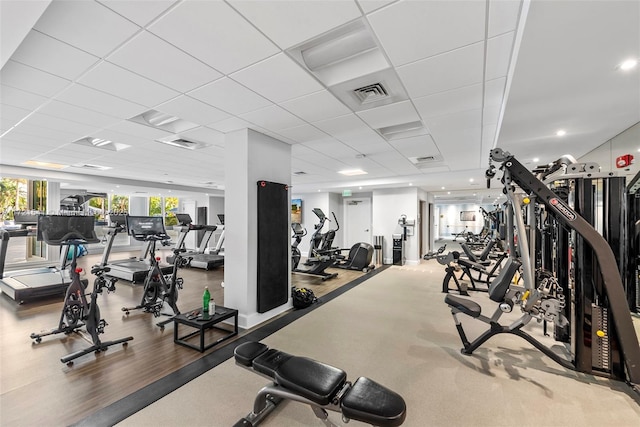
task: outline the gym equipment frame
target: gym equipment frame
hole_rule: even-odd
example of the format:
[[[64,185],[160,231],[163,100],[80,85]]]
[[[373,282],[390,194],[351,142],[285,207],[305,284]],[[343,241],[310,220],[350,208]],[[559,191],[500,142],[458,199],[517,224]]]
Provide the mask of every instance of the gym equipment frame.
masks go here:
[[[491,160],[502,163],[503,176],[502,181],[511,203],[519,239],[518,248],[523,261],[522,266],[526,297],[522,296],[518,301],[526,315],[539,317],[547,321],[563,323],[558,300],[549,297],[555,278],[544,278],[536,289],[525,227],[521,208],[514,195],[515,184],[544,207],[563,226],[573,231],[576,235],[593,254],[596,263],[591,267],[589,275],[577,275],[573,285],[575,294],[582,294],[588,286],[595,293],[589,307],[578,307],[570,320],[573,324],[572,344],[575,348],[573,359],[561,365],[577,371],[624,381],[631,385],[635,391],[640,392],[640,348],[629,310],[619,268],[612,250],[605,238],[581,216],[509,153],[498,148],[491,150]],[[586,304],[587,300],[575,299],[575,305]],[[468,349],[466,343],[464,352],[469,354],[478,346]],[[546,348],[543,344],[531,342],[539,349]],[[476,318],[474,310],[470,313],[462,311],[466,314]],[[573,261],[577,263],[583,262],[578,256]],[[455,319],[455,305],[450,304]]]

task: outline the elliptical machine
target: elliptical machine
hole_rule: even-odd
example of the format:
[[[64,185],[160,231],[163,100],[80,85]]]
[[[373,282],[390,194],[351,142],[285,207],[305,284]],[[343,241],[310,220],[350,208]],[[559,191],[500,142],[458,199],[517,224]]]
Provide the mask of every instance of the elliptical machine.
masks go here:
[[[338,273],[328,273],[324,270],[335,265],[340,249],[332,247],[335,234],[339,230],[339,225],[333,212],[334,221],[338,224],[336,229],[331,229],[324,233],[321,232],[325,222],[329,220],[320,208],[314,208],[313,210],[320,222],[314,226],[315,231],[311,237],[309,255],[304,265],[310,268],[298,268],[300,257],[300,252],[297,247],[306,232],[299,223],[292,223],[292,228],[296,237],[295,251],[292,244],[292,272],[313,275],[322,277],[323,281],[336,277]],[[294,263],[293,257],[296,256],[297,250],[297,262]]]
[[[159,264],[160,257],[156,257],[155,253],[157,241],[166,242],[171,238],[166,234],[162,217],[145,217],[127,216],[127,225],[130,233],[136,240],[150,242],[149,248],[150,256],[150,266],[144,284],[143,295],[140,304],[134,307],[122,307],[122,311],[129,315],[130,311],[140,309],[147,313],[151,313],[156,317],[160,316],[165,303],[169,304],[174,313],[169,319],[156,323],[162,329],[180,312],[177,306],[178,290],[183,288],[183,279],[177,277],[177,269],[188,265],[190,258],[185,258],[181,255],[186,249],[178,247],[173,249],[173,267],[171,275],[167,277],[163,273]]]
[[[77,248],[80,244],[95,243],[99,242],[93,229],[95,219],[91,216],[85,216],[39,215],[38,220],[38,240],[44,240],[47,244],[66,246],[66,252],[71,251],[70,275],[71,281],[66,291],[64,304],[58,327],[47,332],[32,333],[30,337],[37,343],[42,342],[42,337],[62,333],[69,334],[84,326],[91,337],[92,346],[65,356],[61,358],[61,362],[71,366],[75,359],[89,353],[105,351],[109,346],[122,343],[124,347],[134,337],[128,337],[112,341],[100,342],[99,334],[103,333],[107,322],[100,318],[100,312],[97,302],[97,296],[106,288],[108,293],[115,291],[116,278],[107,279],[103,274],[110,269],[97,265],[92,268],[91,273],[96,276],[89,303],[85,293],[86,287],[79,278],[83,268],[77,268]]]

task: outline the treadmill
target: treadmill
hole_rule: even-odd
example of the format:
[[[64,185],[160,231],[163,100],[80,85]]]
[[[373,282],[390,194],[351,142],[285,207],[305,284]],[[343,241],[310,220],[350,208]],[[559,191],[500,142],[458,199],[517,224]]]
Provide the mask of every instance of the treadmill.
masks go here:
[[[109,214],[109,224],[106,237],[107,242],[105,247],[100,265],[110,269],[104,276],[113,277],[134,283],[143,283],[151,266],[147,258],[149,254],[149,242],[142,248],[140,257],[133,257],[125,259],[108,261],[116,237],[119,233],[126,232],[131,233],[127,228],[127,214]],[[163,274],[170,274],[172,271],[172,265],[162,264],[160,268]],[[156,217],[147,217],[151,219]]]
[[[37,241],[43,241],[42,227],[36,227],[40,217],[47,217],[44,215],[19,213],[15,212],[15,221],[19,228],[5,229],[0,229],[0,288],[4,294],[21,304],[35,299],[54,296],[64,296],[67,288],[71,281],[67,268],[67,257],[69,245],[61,246],[59,267],[39,267],[13,271],[4,273],[8,245],[11,238],[33,235],[37,228]],[[89,281],[82,278],[82,282],[86,287]],[[60,230],[44,230],[51,234]]]
[[[192,220],[189,214],[175,214],[180,226],[173,228],[179,230],[179,237],[175,247],[180,248],[184,248],[184,241],[187,235],[191,231],[205,231],[198,248],[194,251],[188,251],[180,255],[184,258],[190,260],[188,266],[208,270],[224,265],[224,256],[217,253],[205,253],[207,245],[213,234],[219,228],[214,225],[200,225],[192,224]],[[168,263],[173,263],[174,255],[170,255],[166,259]]]

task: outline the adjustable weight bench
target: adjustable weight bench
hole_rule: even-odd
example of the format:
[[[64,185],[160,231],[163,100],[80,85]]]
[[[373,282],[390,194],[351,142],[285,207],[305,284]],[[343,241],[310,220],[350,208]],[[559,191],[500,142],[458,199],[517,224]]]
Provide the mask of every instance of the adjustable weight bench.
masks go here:
[[[327,410],[341,412],[345,422],[351,419],[377,426],[399,426],[404,422],[406,415],[406,406],[403,398],[398,394],[366,377],[360,377],[352,384],[348,382],[345,371],[305,357],[294,356],[275,349],[270,349],[264,344],[257,342],[248,342],[235,347],[234,354],[236,363],[241,366],[268,378],[271,382],[261,389],[255,399],[253,411],[236,423],[233,427],[256,426],[283,400],[292,400],[310,405],[316,416],[324,421],[328,418]]]

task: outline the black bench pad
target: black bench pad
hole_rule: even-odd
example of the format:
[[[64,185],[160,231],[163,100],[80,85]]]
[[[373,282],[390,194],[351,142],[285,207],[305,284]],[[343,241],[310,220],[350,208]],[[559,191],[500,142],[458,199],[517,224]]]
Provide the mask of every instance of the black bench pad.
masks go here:
[[[479,317],[481,313],[481,309],[480,305],[473,301],[468,299],[457,297],[448,293],[445,298],[445,303],[454,308],[470,316],[475,318]]]
[[[293,356],[280,365],[275,372],[275,377],[276,383],[320,405],[328,405],[346,381],[346,373],[342,370],[308,358]]]
[[[253,360],[253,369],[275,380],[277,371],[283,363],[292,358],[293,356],[284,352],[274,349],[269,349]]]
[[[262,354],[268,350],[268,348],[266,345],[259,342],[248,342],[242,344],[238,346],[234,349],[234,353],[235,361],[240,364],[244,366],[250,367],[252,364],[254,359]]]
[[[404,400],[400,395],[368,378],[364,377],[359,377],[343,398],[341,402],[341,407],[343,415],[347,418],[360,421],[377,426],[389,427],[398,426],[404,422],[406,415],[406,405]]]

